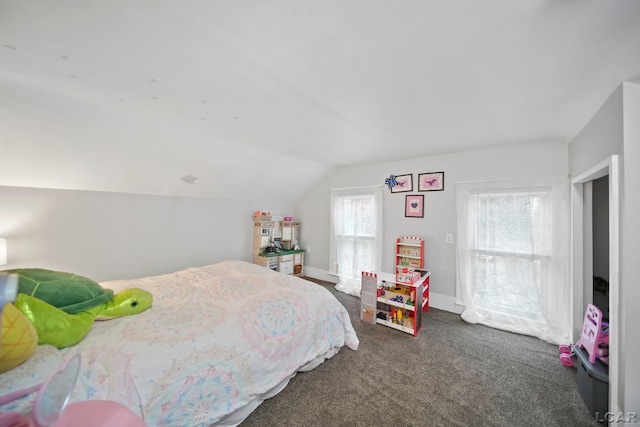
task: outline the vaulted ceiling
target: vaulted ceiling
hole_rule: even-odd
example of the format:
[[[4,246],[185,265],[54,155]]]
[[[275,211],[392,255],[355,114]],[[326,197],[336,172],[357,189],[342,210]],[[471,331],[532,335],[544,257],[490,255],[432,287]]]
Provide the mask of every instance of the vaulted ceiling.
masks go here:
[[[473,148],[536,141],[569,143],[620,82],[640,77],[640,2],[628,0],[252,0],[0,0],[0,185],[44,187],[227,198],[289,195],[302,192],[334,167],[454,152]],[[188,174],[197,178],[191,185],[180,178]]]

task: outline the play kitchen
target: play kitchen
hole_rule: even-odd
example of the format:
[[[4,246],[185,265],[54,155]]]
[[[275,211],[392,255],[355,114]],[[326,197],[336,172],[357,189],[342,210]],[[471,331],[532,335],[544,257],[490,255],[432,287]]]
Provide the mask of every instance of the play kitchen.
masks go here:
[[[300,235],[300,221],[295,220],[290,216],[279,217],[273,216],[268,212],[261,212],[257,211],[254,215],[253,252],[253,262],[278,272],[299,276],[303,276],[304,251],[300,249],[299,241]]]

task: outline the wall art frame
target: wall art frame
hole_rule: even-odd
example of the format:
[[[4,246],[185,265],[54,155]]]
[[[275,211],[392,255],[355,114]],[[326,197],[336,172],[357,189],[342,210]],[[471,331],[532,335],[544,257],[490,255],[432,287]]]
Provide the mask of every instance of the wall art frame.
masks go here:
[[[391,193],[409,192],[413,191],[413,174],[405,174],[403,175],[395,175],[395,179],[396,185],[391,188]]]
[[[433,191],[444,191],[444,171],[434,172],[422,173],[418,174],[418,191],[422,192]]]
[[[422,218],[424,217],[424,195],[405,195],[405,217]]]

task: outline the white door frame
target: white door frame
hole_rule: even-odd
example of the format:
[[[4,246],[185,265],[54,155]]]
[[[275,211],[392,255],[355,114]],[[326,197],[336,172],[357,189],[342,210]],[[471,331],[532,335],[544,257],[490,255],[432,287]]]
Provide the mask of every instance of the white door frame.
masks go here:
[[[593,288],[592,206],[591,181],[609,175],[609,298],[609,412],[620,413],[618,389],[620,353],[619,349],[620,331],[619,266],[619,206],[620,196],[619,155],[614,155],[604,161],[572,179],[571,198],[572,223],[571,227],[572,243],[572,304],[571,311],[573,342],[577,340],[582,328],[586,304],[592,301],[592,293],[586,294],[584,290]]]

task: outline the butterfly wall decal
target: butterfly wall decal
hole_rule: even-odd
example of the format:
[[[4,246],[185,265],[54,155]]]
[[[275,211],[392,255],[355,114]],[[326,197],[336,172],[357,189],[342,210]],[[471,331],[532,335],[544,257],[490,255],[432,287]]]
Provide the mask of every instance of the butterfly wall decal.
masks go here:
[[[397,183],[394,175],[390,175],[390,177],[386,179],[385,180],[385,184],[387,184],[390,190],[397,185]]]

